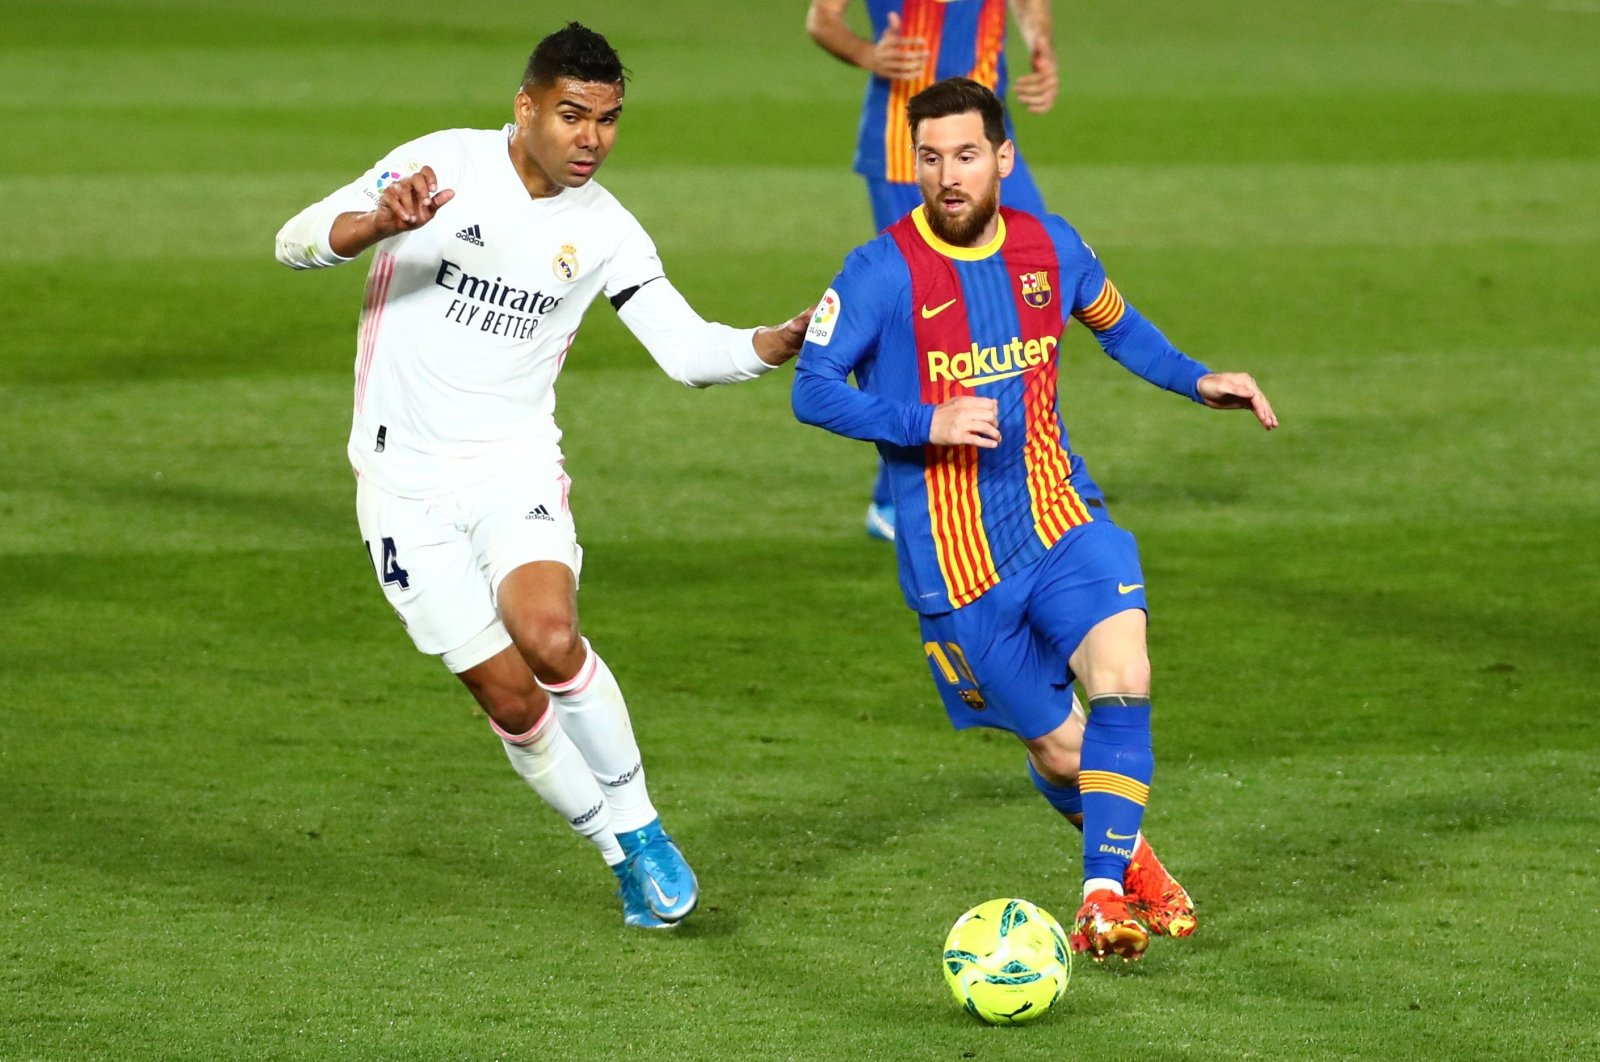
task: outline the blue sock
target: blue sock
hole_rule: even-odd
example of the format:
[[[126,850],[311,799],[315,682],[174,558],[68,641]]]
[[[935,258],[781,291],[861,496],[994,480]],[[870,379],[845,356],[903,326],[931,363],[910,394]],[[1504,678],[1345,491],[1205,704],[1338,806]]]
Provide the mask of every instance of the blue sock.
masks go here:
[[[872,504],[882,507],[892,504],[892,496],[887,465],[880,459],[872,494]]]
[[[1081,757],[1079,784],[1084,798],[1084,877],[1122,881],[1133,853],[1153,775],[1154,762],[1151,739],[1151,705],[1148,697],[1106,695],[1090,699]]]
[[[1079,788],[1075,783],[1064,786],[1051,782],[1038,772],[1030,758],[1027,762],[1029,775],[1035,788],[1043,795],[1047,802],[1064,816],[1074,816],[1083,814],[1083,799]]]

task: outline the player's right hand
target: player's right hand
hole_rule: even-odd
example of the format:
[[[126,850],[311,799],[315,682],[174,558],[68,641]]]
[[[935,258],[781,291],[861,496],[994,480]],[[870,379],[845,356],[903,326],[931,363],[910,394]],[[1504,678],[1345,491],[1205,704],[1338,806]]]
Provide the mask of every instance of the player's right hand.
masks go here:
[[[419,228],[431,221],[439,209],[451,200],[455,193],[451,189],[439,190],[436,175],[430,166],[423,166],[418,172],[385,187],[374,214],[374,225],[382,237]]]
[[[1047,113],[1054,104],[1059,87],[1056,58],[1051,43],[1042,41],[1034,46],[1031,57],[1031,71],[1015,80],[1014,87],[1019,101],[1032,113]]]
[[[924,38],[902,36],[900,16],[892,11],[888,16],[888,24],[882,36],[875,45],[871,57],[871,73],[889,80],[901,80],[914,79],[922,74],[927,65],[930,55]]]
[[[998,422],[998,402],[993,399],[965,395],[948,399],[935,408],[930,428],[930,442],[936,445],[968,445],[988,449],[997,448],[1001,438]]]

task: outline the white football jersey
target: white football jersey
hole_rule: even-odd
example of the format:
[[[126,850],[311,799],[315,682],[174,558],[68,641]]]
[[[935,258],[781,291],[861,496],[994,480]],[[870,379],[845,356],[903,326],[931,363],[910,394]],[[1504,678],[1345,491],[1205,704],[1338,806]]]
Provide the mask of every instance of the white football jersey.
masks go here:
[[[509,125],[500,130],[446,129],[397,147],[359,179],[301,213],[373,210],[386,184],[431,166],[439,188],[456,193],[427,225],[376,244],[361,314],[355,363],[354,416],[347,450],[356,472],[395,494],[424,498],[478,481],[511,461],[552,462],[560,458],[553,385],[585,311],[599,293],[611,296],[664,275],[655,247],[636,219],[596,181],[541,199],[530,198],[508,156]]]

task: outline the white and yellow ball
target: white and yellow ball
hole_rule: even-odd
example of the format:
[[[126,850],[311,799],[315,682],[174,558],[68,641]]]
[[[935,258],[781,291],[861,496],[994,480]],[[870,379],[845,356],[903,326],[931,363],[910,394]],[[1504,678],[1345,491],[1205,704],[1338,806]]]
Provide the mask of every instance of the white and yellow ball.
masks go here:
[[[1065,993],[1071,969],[1066,933],[1049,913],[1024,899],[1000,898],[981,903],[961,916],[951,929],[944,946],[943,965],[945,978],[958,1002],[972,1015],[990,1024],[1017,1024],[1036,1019],[1049,1010]]]

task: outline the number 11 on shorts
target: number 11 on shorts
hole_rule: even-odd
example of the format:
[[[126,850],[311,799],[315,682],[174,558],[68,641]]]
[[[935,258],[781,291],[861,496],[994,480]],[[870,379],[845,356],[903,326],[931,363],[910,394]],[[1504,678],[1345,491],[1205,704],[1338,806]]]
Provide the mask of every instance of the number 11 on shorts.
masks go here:
[[[930,658],[948,683],[957,686],[963,678],[974,687],[979,685],[962,649],[955,642],[946,642],[942,645],[938,642],[930,641],[924,643],[925,654]]]

